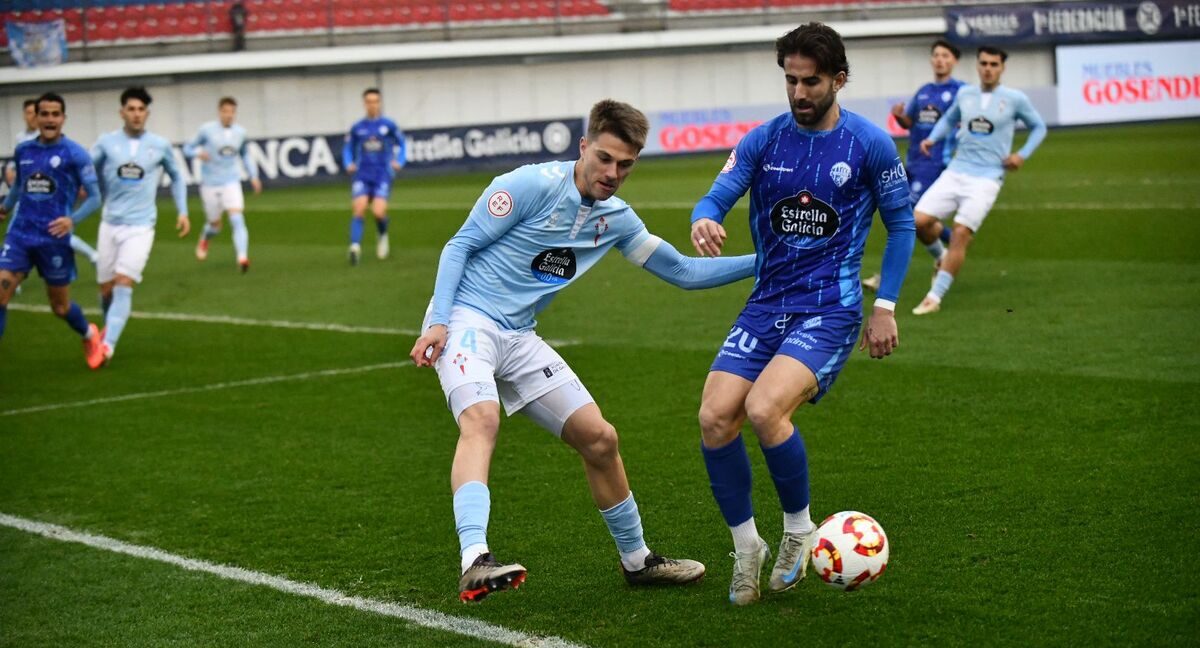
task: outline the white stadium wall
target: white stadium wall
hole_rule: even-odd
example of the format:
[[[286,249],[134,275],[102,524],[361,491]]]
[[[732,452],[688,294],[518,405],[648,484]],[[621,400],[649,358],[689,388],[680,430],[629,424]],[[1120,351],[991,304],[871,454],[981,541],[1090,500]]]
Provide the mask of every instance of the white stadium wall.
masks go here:
[[[386,112],[405,129],[584,116],[595,100],[611,97],[627,101],[647,112],[766,106],[784,109],[783,83],[770,42],[735,45],[718,51],[645,54],[524,57],[508,62],[481,61],[410,63],[405,67],[379,65],[342,72],[280,72],[244,73],[223,81],[215,73],[205,78],[185,77],[180,81],[164,84],[162,76],[129,80],[145,83],[154,96],[150,128],[177,143],[193,134],[200,123],[215,118],[217,98],[234,95],[240,103],[239,118],[254,138],[339,133],[361,116],[361,90],[377,84],[383,91]],[[840,98],[884,111],[888,101],[908,96],[929,78],[928,45],[936,35],[895,38],[847,40],[852,79]],[[79,81],[47,82],[46,88],[65,88],[69,117],[65,133],[88,145],[100,134],[118,127],[119,81],[108,81],[106,90],[71,90]],[[1014,50],[1004,79],[1009,86],[1052,95],[1055,71],[1052,47]],[[0,84],[0,150],[11,151],[15,132],[22,129],[20,113],[23,96]],[[974,82],[973,53],[965,53],[956,76]]]

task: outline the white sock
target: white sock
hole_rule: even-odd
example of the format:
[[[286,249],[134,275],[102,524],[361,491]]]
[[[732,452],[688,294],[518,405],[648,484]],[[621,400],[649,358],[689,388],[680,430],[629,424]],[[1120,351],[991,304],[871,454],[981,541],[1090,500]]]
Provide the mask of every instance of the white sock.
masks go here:
[[[784,513],[784,533],[805,534],[809,533],[815,529],[815,525],[810,516],[810,510],[808,506],[796,513]]]
[[[735,551],[741,553],[751,553],[757,551],[761,544],[761,539],[757,531],[755,521],[753,517],[735,527],[730,527],[735,547]]]
[[[651,553],[647,546],[643,545],[642,547],[632,552],[619,552],[621,557],[621,561],[625,569],[629,571],[637,571],[645,568],[645,559],[651,555]]]
[[[940,239],[935,239],[934,242],[925,245],[926,248],[933,257],[935,259],[941,259],[945,253],[945,249],[944,245]]]
[[[461,568],[464,574],[479,556],[489,552],[487,544],[475,544],[468,547],[462,552],[461,561]]]

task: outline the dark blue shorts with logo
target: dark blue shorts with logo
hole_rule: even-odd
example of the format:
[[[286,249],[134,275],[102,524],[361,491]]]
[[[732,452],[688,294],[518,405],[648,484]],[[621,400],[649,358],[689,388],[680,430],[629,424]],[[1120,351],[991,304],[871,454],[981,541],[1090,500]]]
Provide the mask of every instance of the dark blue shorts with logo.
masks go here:
[[[731,373],[754,382],[773,357],[780,354],[796,359],[812,371],[818,380],[819,391],[809,402],[817,403],[832,385],[857,342],[862,317],[860,309],[846,309],[820,313],[768,313],[747,308],[740,313],[709,370]]]
[[[352,183],[352,198],[367,196],[371,198],[389,199],[393,180],[388,173],[364,173],[360,172],[354,176]]]
[[[76,278],[76,270],[74,254],[69,242],[69,237],[51,241],[35,241],[26,239],[10,232],[0,247],[0,270],[27,275],[34,266],[48,286],[64,286],[69,284]]]

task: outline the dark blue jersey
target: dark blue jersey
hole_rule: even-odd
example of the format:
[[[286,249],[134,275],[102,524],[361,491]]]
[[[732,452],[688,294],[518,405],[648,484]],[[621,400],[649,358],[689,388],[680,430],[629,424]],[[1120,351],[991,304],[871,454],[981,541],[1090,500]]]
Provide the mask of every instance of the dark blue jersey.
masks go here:
[[[743,193],[750,192],[750,228],[757,254],[756,282],[746,310],[779,313],[816,313],[843,308],[859,308],[862,298],[858,275],[867,236],[876,210],[908,209],[909,191],[906,175],[893,141],[886,133],[862,117],[842,108],[839,120],[832,130],[815,132],[799,128],[787,112],[755,128],[740,141],[708,193],[694,209],[692,219],[709,218],[720,221]]]
[[[373,179],[391,178],[393,174],[391,163],[396,161],[403,165],[406,160],[406,140],[404,134],[393,121],[385,117],[373,119],[365,118],[353,124],[346,138],[343,150],[343,162],[346,167],[353,163],[358,167],[355,173],[355,178]]]
[[[938,174],[945,167],[949,160],[946,147],[947,142],[953,150],[953,142],[939,141],[932,147],[930,156],[923,155],[919,149],[920,142],[929,137],[935,124],[948,109],[964,82],[956,79],[950,79],[944,83],[928,83],[922,86],[908,103],[905,113],[913,122],[909,132],[910,142],[907,157],[910,173],[913,167],[937,167]]]
[[[18,194],[16,215],[8,234],[32,245],[56,241],[48,230],[50,222],[63,216],[71,216],[81,186],[97,184],[97,177],[89,153],[80,145],[64,136],[51,144],[43,144],[39,137],[17,145],[14,155],[17,176],[14,185],[14,192]]]

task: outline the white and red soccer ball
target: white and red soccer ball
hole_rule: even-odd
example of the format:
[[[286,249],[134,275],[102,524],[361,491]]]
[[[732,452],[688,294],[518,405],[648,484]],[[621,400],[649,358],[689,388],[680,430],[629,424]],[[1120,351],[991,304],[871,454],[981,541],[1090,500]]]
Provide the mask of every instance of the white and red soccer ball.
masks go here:
[[[876,520],[865,514],[853,511],[844,511],[826,518],[817,530],[817,536],[812,549],[812,564],[818,576],[830,586],[846,591],[858,589],[877,580],[886,569],[889,553],[889,543],[883,529]]]

